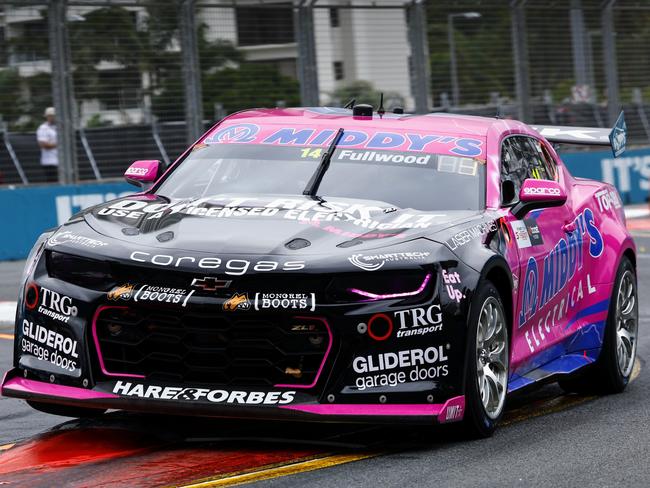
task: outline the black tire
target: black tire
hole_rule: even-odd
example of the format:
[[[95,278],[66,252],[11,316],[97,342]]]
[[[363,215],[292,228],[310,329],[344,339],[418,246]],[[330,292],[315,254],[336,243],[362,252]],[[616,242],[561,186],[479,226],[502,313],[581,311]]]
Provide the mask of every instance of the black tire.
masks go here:
[[[29,400],[26,402],[34,409],[45,413],[67,417],[80,418],[96,417],[101,415],[107,410],[103,409],[85,408],[49,403],[45,403]]]
[[[489,415],[482,401],[479,386],[479,375],[477,371],[478,358],[477,337],[479,317],[484,306],[489,301],[495,300],[504,320],[505,346],[505,355],[506,387],[507,391],[507,384],[509,353],[509,330],[503,305],[500,295],[492,283],[488,281],[482,281],[479,286],[472,300],[468,323],[467,343],[465,365],[465,414],[463,422],[465,435],[470,438],[486,438],[492,435],[505,409],[505,399],[496,415]]]
[[[638,333],[638,299],[636,273],[632,263],[627,257],[623,257],[618,268],[610,302],[604,335],[602,350],[596,362],[575,375],[559,379],[558,383],[562,389],[568,392],[586,394],[590,393],[603,394],[620,393],[625,389],[630,379],[633,367],[624,374],[619,367],[617,348],[618,344],[617,335],[617,302],[618,294],[623,278],[626,274],[632,276],[634,302],[633,313],[636,326],[632,361],[633,365],[636,353],[636,333]]]

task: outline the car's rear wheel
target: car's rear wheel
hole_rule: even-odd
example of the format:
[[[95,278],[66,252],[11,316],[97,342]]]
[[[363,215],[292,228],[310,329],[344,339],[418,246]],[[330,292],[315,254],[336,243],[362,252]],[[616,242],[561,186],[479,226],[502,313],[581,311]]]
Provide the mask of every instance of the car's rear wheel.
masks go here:
[[[633,370],[636,357],[638,326],[638,303],[636,274],[633,265],[628,258],[624,257],[619,266],[611,297],[601,353],[595,364],[576,376],[560,379],[558,382],[565,391],[582,393],[593,392],[606,394],[622,392],[629,382]]]
[[[466,357],[466,410],[464,421],[466,433],[472,437],[489,437],[494,431],[499,420],[503,414],[507,392],[509,347],[508,327],[503,305],[498,292],[491,282],[483,282],[479,287],[473,301],[468,324],[468,345]]]
[[[33,408],[39,411],[50,414],[68,417],[79,418],[84,418],[100,416],[107,410],[103,409],[98,409],[78,407],[56,404],[45,403],[29,400],[26,402]]]

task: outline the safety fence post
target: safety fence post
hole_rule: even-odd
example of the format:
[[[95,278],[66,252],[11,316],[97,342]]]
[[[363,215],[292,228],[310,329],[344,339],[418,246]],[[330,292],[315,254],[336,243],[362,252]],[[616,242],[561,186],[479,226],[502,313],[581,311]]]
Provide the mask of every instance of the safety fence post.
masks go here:
[[[49,44],[52,78],[52,95],[56,113],[57,135],[57,142],[59,182],[65,184],[75,183],[78,179],[78,164],[76,152],[75,129],[75,107],[73,85],[73,77],[66,16],[67,10],[67,0],[50,0],[48,13],[49,29]]]
[[[301,104],[304,106],[318,106],[320,103],[315,41],[313,10],[313,0],[299,0],[294,9],[294,27],[296,38],[298,54],[298,75],[300,86]]]
[[[616,46],[613,13],[613,7],[617,0],[605,0],[602,6],[601,17],[601,22],[603,49],[603,61],[605,73],[608,105],[608,122],[611,127],[615,123],[621,108],[620,100],[617,59],[616,54]]]
[[[409,36],[409,41],[411,49],[411,72],[412,88],[415,106],[415,112],[421,114],[429,112],[431,107],[430,90],[430,78],[429,57],[426,8],[423,0],[414,0],[407,8]]]
[[[527,123],[533,122],[532,112],[530,100],[530,83],[527,34],[525,5],[527,0],[511,0],[511,32],[515,73],[517,104],[518,104],[518,119]]]
[[[571,38],[573,57],[573,62],[574,76],[576,85],[581,86],[588,85],[589,78],[588,75],[588,66],[585,37],[585,30],[584,13],[582,5],[582,0],[571,0],[570,9],[570,20]],[[593,89],[593,87],[588,88]]]
[[[185,117],[188,143],[192,143],[198,139],[204,131],[203,124],[202,95],[201,74],[199,58],[196,19],[195,10],[196,4],[195,0],[180,0],[179,24],[180,40],[183,66],[182,66],[184,86],[185,104]]]

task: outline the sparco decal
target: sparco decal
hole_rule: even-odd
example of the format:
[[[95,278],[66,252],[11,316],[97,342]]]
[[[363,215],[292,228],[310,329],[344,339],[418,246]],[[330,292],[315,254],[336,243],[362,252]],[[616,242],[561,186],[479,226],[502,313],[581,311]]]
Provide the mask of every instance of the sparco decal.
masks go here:
[[[420,261],[428,257],[431,254],[428,252],[402,252],[398,253],[391,253],[370,255],[358,254],[353,255],[348,258],[349,262],[355,266],[367,271],[374,271],[383,267],[386,262]]]
[[[559,188],[547,187],[527,187],[523,189],[525,195],[542,195],[559,196],[561,192]]]
[[[283,271],[297,271],[302,269],[306,266],[304,261],[287,261],[281,262],[268,260],[252,261],[241,259],[222,260],[221,258],[213,257],[175,256],[163,254],[154,254],[142,251],[133,251],[130,256],[131,260],[144,263],[149,263],[157,266],[178,268],[179,267],[191,265],[203,269],[220,269],[226,274],[238,276],[243,275],[249,271],[264,272],[274,271],[278,270]]]
[[[108,243],[95,239],[75,234],[69,231],[64,231],[62,232],[58,232],[53,236],[48,239],[48,245],[52,247],[64,244],[71,244],[91,248],[95,248],[108,245]]]
[[[77,369],[78,351],[78,342],[71,338],[63,335],[47,328],[24,319],[22,325],[21,352],[29,354],[41,360],[47,361],[58,367],[68,371],[73,371]]]
[[[423,349],[404,350],[396,352],[388,352],[374,355],[355,357],[352,364],[354,372],[363,375],[356,378],[355,385],[358,390],[362,391],[368,388],[385,387],[395,387],[404,383],[439,379],[448,375],[448,357],[446,351],[450,348],[449,343],[445,346],[434,346]]]
[[[442,319],[441,306],[438,304],[434,304],[426,308],[416,308],[398,311],[394,312],[394,317],[399,318],[400,325],[396,335],[398,338],[407,337],[415,335],[422,335],[442,330]]]
[[[281,405],[291,403],[294,399],[296,391],[270,391],[266,392],[252,391],[232,391],[216,389],[181,387],[149,385],[121,381],[117,381],[112,390],[114,394],[131,397],[160,400],[189,401],[201,401],[213,403],[256,405]]]
[[[149,173],[149,168],[145,167],[129,167],[125,172],[125,176],[145,176]]]
[[[282,310],[305,311],[314,311],[316,304],[315,293],[256,293],[254,303],[255,310]]]
[[[101,216],[111,216],[129,219],[159,219],[176,213],[198,217],[213,218],[237,218],[249,216],[259,218],[271,217],[302,222],[333,222],[343,221],[348,224],[371,230],[414,229],[429,228],[432,220],[445,215],[438,213],[397,213],[395,218],[389,221],[373,219],[373,215],[380,214],[385,215],[383,207],[336,201],[321,202],[310,200],[285,198],[272,200],[265,200],[252,197],[226,198],[218,196],[205,197],[188,202],[187,200],[161,203],[152,203],[148,201],[125,199],[110,204],[96,212]]]
[[[28,309],[33,310],[38,306],[37,311],[43,315],[64,323],[68,323],[71,317],[77,316],[78,310],[70,297],[63,295],[44,287],[40,287],[40,292],[38,287],[33,283],[28,286],[28,296],[26,297],[25,304]]]
[[[518,322],[520,328],[540,309],[563,290],[576,274],[576,272],[582,269],[584,258],[583,254],[585,245],[590,256],[597,259],[603,252],[604,244],[603,238],[595,222],[592,210],[587,208],[574,220],[576,230],[561,238],[549,252],[543,258],[543,262],[538,263],[533,257],[529,258],[523,277],[522,299]],[[539,269],[541,265],[543,273],[541,281],[539,277]],[[586,280],[590,280],[589,274]]]

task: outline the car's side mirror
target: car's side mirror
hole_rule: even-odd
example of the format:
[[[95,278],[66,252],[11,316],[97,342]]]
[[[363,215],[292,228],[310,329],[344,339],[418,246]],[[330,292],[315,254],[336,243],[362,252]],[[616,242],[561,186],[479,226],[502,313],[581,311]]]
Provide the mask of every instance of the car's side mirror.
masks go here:
[[[566,192],[557,182],[549,180],[531,179],[526,179],[522,185],[519,194],[519,202],[512,207],[512,213],[518,219],[522,219],[526,214],[535,209],[561,206],[566,202],[567,198]]]
[[[124,177],[127,182],[131,184],[139,187],[144,190],[149,189],[162,173],[164,171],[164,167],[159,160],[139,160],[134,162],[133,162],[125,172]]]

